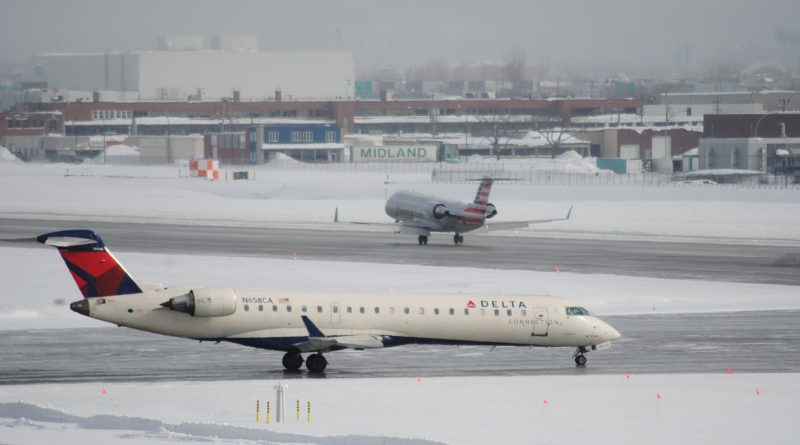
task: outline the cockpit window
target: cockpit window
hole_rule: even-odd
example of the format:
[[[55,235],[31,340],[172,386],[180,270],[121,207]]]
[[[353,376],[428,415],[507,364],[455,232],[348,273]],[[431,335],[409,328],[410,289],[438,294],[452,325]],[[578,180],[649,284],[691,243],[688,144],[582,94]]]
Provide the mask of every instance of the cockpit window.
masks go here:
[[[588,310],[582,307],[566,307],[566,315],[574,315],[578,316],[582,315],[586,316],[591,315]]]

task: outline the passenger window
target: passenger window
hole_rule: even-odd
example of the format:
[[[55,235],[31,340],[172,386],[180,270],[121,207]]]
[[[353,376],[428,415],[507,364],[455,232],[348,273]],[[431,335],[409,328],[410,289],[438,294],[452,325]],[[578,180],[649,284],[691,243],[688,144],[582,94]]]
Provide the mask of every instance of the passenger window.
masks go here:
[[[380,311],[379,307],[375,307],[374,310],[375,314],[379,314],[380,312]]]
[[[302,305],[301,308],[301,312],[306,313],[307,311],[307,307],[306,305]]]
[[[425,311],[424,308],[419,308],[419,313],[420,315],[424,315]]]
[[[469,310],[470,309],[466,308],[464,310],[464,315],[467,316],[469,315]]]
[[[512,311],[513,310],[509,309],[507,311],[507,316],[511,317],[512,315]]]
[[[272,308],[274,312],[277,312],[278,308],[278,306],[277,305],[273,305]]]
[[[449,309],[449,313],[451,316],[454,315],[454,310],[455,309],[451,308]]]
[[[258,309],[260,312],[263,311],[263,305],[260,305],[259,304]]]
[[[404,308],[404,313],[407,314],[411,313],[410,312],[410,309],[407,307]]]
[[[317,311],[318,313],[322,313],[323,311],[323,307],[321,306],[317,306]]]
[[[245,304],[244,306],[244,310],[247,311],[249,311],[249,305]]]
[[[359,310],[360,313],[363,314],[365,313],[365,309],[364,307],[360,307]]]
[[[526,316],[526,311],[527,310],[523,309],[519,312],[521,312],[521,316],[524,317]]]
[[[292,307],[291,305],[288,305],[286,306],[287,312],[292,312]]]
[[[495,316],[499,316],[499,312],[500,313],[499,309],[494,309],[494,314]]]
[[[334,313],[338,313],[339,311],[339,310],[338,306],[334,306],[336,305],[332,306],[332,312]]]
[[[347,306],[346,310],[347,312],[348,313],[352,313],[352,308],[351,306]]]
[[[440,309],[436,308],[435,307],[434,312],[435,315],[439,315],[439,310]]]

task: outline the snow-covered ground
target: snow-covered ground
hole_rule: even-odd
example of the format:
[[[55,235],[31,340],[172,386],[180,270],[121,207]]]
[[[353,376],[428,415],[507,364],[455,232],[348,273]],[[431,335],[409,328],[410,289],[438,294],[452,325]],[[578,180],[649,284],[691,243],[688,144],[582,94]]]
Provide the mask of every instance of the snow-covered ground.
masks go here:
[[[720,374],[668,375],[597,375],[565,376],[400,378],[384,379],[308,379],[287,381],[287,423],[274,424],[275,381],[120,383],[97,383],[62,385],[29,385],[0,387],[0,441],[13,444],[80,443],[85,445],[191,443],[250,443],[394,444],[389,438],[420,438],[448,444],[626,444],[796,444],[799,436],[794,428],[796,397],[800,390],[798,374],[742,374],[720,370]],[[272,400],[271,423],[267,426],[263,412],[259,423],[255,419],[256,400]],[[296,420],[296,400],[301,400],[301,420]],[[306,416],[307,401],[311,401],[311,423]],[[365,438],[335,437],[354,434],[370,436]],[[279,436],[274,433],[290,433],[298,436]]]
[[[453,444],[531,443],[698,444],[795,444],[798,438],[792,427],[795,399],[800,390],[799,374],[743,374],[722,370],[717,374],[683,375],[600,375],[383,379],[306,379],[289,381],[289,424],[255,423],[255,401],[273,399],[275,381],[120,383],[0,386],[0,443],[162,444],[167,443],[319,443],[323,444],[430,443],[423,440],[402,441],[390,438],[414,438]],[[165,167],[96,167],[0,163],[0,214],[9,217],[228,224],[262,226],[272,224],[329,226],[335,207],[343,219],[386,221],[382,207],[387,194],[405,187],[469,200],[476,185],[430,184],[428,175],[259,170],[255,181],[223,181],[215,183],[185,177],[186,171]],[[552,294],[570,298],[600,315],[781,309],[800,309],[797,287],[597,275],[472,269],[306,261],[301,254],[280,259],[147,254],[115,251],[117,257],[135,276],[146,282],[246,287],[299,288],[310,290],[356,290]],[[796,190],[763,190],[721,187],[640,188],[634,187],[536,187],[500,183],[491,196],[502,219],[558,217],[571,205],[576,206],[571,220],[533,228],[529,233],[552,236],[676,238],[748,243],[776,242],[800,245],[800,193]],[[72,313],[65,304],[81,297],[60,257],[52,248],[0,245],[0,329],[95,326],[100,323]],[[294,421],[294,400],[312,401],[312,423]]]

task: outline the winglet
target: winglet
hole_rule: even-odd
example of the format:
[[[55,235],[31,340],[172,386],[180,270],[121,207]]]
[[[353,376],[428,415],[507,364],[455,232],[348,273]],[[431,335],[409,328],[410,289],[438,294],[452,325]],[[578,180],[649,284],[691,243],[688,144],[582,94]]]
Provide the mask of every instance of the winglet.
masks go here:
[[[301,318],[307,329],[309,333],[309,337],[326,337],[320,330],[307,316],[303,315]]]

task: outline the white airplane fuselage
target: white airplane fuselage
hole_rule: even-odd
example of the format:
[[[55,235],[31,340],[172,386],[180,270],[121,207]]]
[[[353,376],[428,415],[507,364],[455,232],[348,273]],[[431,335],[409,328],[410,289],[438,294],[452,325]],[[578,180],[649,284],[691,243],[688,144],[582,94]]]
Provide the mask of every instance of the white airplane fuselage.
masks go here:
[[[486,220],[485,210],[472,209],[468,203],[405,191],[401,191],[392,195],[387,201],[385,207],[386,214],[397,221],[405,221],[412,225],[416,222],[425,222],[421,225],[431,231],[465,233],[481,228]],[[437,208],[446,209],[449,213],[438,217],[435,212]],[[454,212],[459,212],[457,216]]]
[[[328,337],[364,335],[372,337],[384,347],[414,343],[474,344],[580,347],[596,346],[619,338],[619,332],[593,315],[569,315],[567,309],[578,307],[561,298],[549,296],[510,296],[431,294],[361,293],[311,293],[278,291],[263,289],[226,289],[236,306],[231,314],[220,316],[196,316],[163,307],[164,301],[204,288],[182,288],[178,287],[138,294],[82,299],[88,307],[88,316],[119,325],[166,335],[204,340],[224,340],[260,348],[286,351],[311,336],[301,317],[305,316]]]

